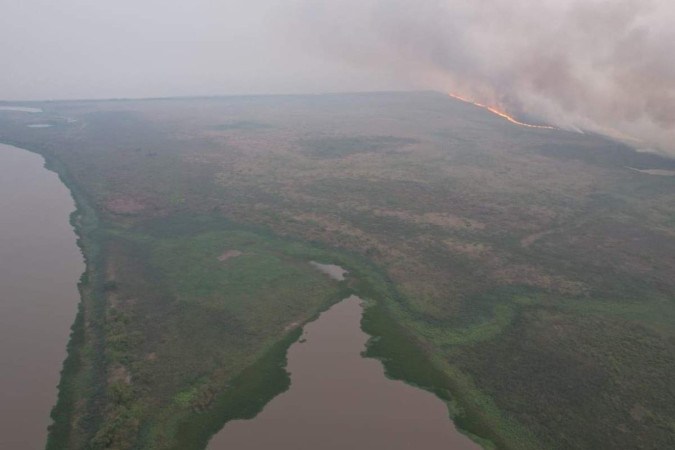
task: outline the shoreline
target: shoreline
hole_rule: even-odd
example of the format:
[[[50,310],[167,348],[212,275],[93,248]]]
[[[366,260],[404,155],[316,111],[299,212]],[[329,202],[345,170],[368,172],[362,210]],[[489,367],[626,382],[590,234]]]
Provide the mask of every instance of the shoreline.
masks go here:
[[[77,282],[79,297],[66,348],[66,355],[63,361],[57,386],[56,401],[49,414],[51,421],[47,431],[46,449],[59,450],[70,446],[75,433],[72,426],[79,397],[77,393],[78,388],[93,367],[86,367],[87,362],[83,358],[83,352],[92,336],[87,336],[94,330],[85,326],[87,322],[97,321],[95,317],[90,317],[95,308],[88,307],[87,303],[93,303],[91,287],[96,276],[96,270],[93,261],[99,254],[98,247],[89,235],[98,228],[98,217],[84,195],[70,179],[65,168],[54,158],[45,152],[30,148],[19,142],[3,139],[1,143],[38,155],[43,159],[45,169],[56,174],[59,180],[68,190],[76,208],[70,214],[69,221],[76,238],[76,244],[84,262],[84,270]],[[96,381],[96,376],[90,378]],[[88,386],[88,390],[94,386]]]
[[[46,449],[82,448],[92,439],[103,419],[102,410],[95,408],[106,390],[106,363],[103,355],[105,310],[104,282],[100,267],[103,263],[102,240],[98,214],[57,159],[45,152],[28,148],[20,143],[3,140],[3,143],[37,154],[44,158],[46,169],[55,173],[70,192],[76,206],[69,219],[77,238],[77,244],[83,256],[85,269],[79,281],[80,301],[72,327],[58,387],[57,401],[50,414],[53,421],[49,428]],[[430,392],[446,403],[469,399],[459,393],[451,377],[432,362],[416,338],[391,316],[386,298],[399,296],[389,280],[360,255],[343,255],[338,251],[336,262],[345,264],[354,275],[355,285],[347,288],[347,292],[363,298],[366,303],[360,327],[369,337],[364,357],[378,359],[384,367],[386,377]],[[314,316],[267,349],[255,363],[245,369],[232,381],[231,386],[242,382],[242,388],[236,392],[226,391],[215,400],[215,406],[205,413],[194,413],[177,419],[176,449],[202,449],[215,434],[230,420],[252,418],[274,397],[287,390],[290,380],[284,368],[288,348],[299,339],[302,327],[345,297],[340,297],[323,308]],[[494,441],[501,448],[513,448],[500,438],[500,433],[487,426],[484,414],[476,414],[475,406],[460,405],[461,413],[448,415],[458,430],[486,448],[494,448]],[[416,364],[423,360],[423,365],[412,371],[399,370],[408,364],[406,360],[382,346],[382,342],[392,338],[398,340],[402,338],[417,353]],[[261,391],[264,399],[251,406],[246,400],[247,394],[260,396]],[[442,375],[431,383],[421,374],[430,370]],[[75,420],[84,418],[85,426],[73,426]],[[101,356],[88,361],[85,356],[88,352]],[[384,329],[372,324],[374,322],[384,323]],[[372,284],[374,278],[382,285],[377,287]],[[321,243],[311,242],[320,249]],[[78,395],[85,390],[86,396]]]
[[[97,214],[84,195],[69,178],[66,171],[54,158],[50,158],[42,153],[36,151],[45,158],[45,168],[56,173],[61,181],[69,190],[75,202],[76,208],[71,215],[71,224],[77,237],[77,244],[83,256],[85,269],[78,283],[80,298],[77,315],[73,324],[58,390],[57,402],[51,413],[53,421],[46,446],[46,450],[66,448],[73,443],[72,439],[78,440],[77,431],[72,425],[76,418],[78,403],[84,399],[86,414],[99,423],[103,416],[94,409],[94,397],[81,399],[77,392],[78,385],[88,379],[92,381],[86,390],[99,393],[105,391],[105,384],[100,381],[106,379],[105,374],[106,368],[104,359],[96,358],[92,361],[84,360],[83,353],[93,346],[99,355],[103,355],[103,337],[101,333],[104,319],[104,306],[102,292],[103,281],[99,275],[100,271],[96,263],[102,257],[100,244],[94,237],[98,231],[99,221]],[[87,326],[87,323],[94,324],[101,322],[100,330],[95,326]],[[94,376],[95,372],[104,376],[100,377]]]

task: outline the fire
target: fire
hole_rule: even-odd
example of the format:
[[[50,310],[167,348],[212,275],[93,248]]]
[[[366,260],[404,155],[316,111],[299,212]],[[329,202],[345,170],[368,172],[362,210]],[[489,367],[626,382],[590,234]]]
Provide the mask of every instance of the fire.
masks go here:
[[[448,95],[453,98],[473,105],[485,109],[490,112],[504,119],[513,124],[521,126],[530,128],[545,129],[556,129],[555,127],[546,125],[538,125],[530,124],[519,121],[505,112],[493,107],[479,103],[455,94],[449,93]]]

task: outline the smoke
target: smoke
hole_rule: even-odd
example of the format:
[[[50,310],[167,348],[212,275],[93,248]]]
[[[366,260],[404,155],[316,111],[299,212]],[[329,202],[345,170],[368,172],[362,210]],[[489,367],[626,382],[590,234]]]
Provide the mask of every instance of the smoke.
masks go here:
[[[563,128],[590,130],[632,141],[637,147],[650,147],[675,155],[675,3],[671,0],[300,0],[293,3],[286,31],[318,55],[341,59],[353,65],[387,73],[394,72],[417,87],[438,89],[504,109],[512,114],[537,118]]]

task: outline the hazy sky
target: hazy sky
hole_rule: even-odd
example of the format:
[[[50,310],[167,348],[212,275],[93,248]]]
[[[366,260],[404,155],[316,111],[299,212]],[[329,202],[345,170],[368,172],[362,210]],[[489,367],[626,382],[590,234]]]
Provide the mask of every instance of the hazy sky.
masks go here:
[[[346,90],[375,90],[410,87],[393,73],[353,67],[329,55],[325,58],[306,50],[302,40],[290,35],[288,16],[293,0],[125,0],[103,1],[81,0],[0,0],[0,59],[3,63],[0,72],[0,100],[172,96],[214,94],[319,92]]]
[[[527,114],[569,129],[581,128],[638,138],[644,146],[675,149],[675,0],[169,0],[0,0],[0,99],[39,99],[139,97],[263,93],[307,93],[404,89],[434,89],[459,94],[515,112]]]

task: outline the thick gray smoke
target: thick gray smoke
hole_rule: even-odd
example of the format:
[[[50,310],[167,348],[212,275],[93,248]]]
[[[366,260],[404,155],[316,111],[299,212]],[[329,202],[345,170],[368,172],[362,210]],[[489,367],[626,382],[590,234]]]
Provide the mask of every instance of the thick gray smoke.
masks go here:
[[[638,147],[651,147],[675,155],[675,2],[670,0],[301,0],[295,3],[289,29],[316,51],[357,65],[385,71],[395,71],[421,87],[428,87],[458,94],[479,102],[501,107],[512,113],[536,117],[564,128],[592,130],[635,142]]]

